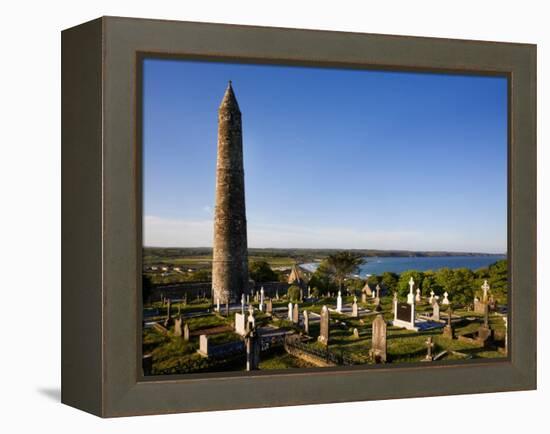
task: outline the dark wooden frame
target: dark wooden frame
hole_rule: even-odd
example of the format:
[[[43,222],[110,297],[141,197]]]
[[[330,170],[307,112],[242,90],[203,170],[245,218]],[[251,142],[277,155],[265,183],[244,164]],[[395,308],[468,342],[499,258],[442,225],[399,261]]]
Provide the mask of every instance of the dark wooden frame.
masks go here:
[[[105,17],[62,31],[62,402],[103,417],[412,397],[535,389],[536,381],[536,45],[226,25]],[[509,78],[509,159],[508,227],[510,295],[509,357],[500,361],[424,365],[368,367],[245,373],[229,373],[145,378],[141,377],[141,297],[141,203],[139,95],[140,67],[142,56],[168,56],[266,63],[475,74],[503,75]]]

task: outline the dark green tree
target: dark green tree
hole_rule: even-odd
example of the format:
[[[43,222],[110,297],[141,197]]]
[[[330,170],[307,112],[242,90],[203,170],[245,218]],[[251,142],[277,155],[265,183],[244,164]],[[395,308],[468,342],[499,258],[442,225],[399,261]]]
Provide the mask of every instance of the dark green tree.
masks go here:
[[[423,272],[414,270],[409,270],[402,273],[399,278],[397,285],[397,291],[400,296],[406,296],[409,292],[409,283],[411,276],[414,280],[415,286],[415,291],[417,287],[418,288],[422,288],[423,276],[424,276]]]
[[[381,286],[387,291],[393,292],[396,289],[399,278],[398,274],[397,274],[393,272],[384,272],[381,277]]]
[[[249,268],[249,272],[250,278],[257,282],[263,283],[264,282],[272,282],[278,280],[278,276],[271,268],[268,262],[263,260],[254,261],[250,264]]]
[[[298,301],[300,298],[300,289],[299,287],[295,285],[291,285],[288,289],[287,291],[287,295],[290,300],[293,301]]]

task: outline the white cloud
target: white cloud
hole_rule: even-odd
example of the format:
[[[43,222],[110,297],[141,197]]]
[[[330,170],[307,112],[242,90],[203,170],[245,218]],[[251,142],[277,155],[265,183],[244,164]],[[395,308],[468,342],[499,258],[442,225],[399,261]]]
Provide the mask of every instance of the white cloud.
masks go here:
[[[425,250],[469,251],[490,252],[501,252],[505,250],[497,246],[488,249],[487,239],[482,236],[473,236],[466,239],[460,234],[451,232],[441,233],[399,230],[391,231],[365,231],[342,227],[305,226],[299,225],[255,224],[248,222],[248,241],[249,247],[297,248],[335,248]],[[144,221],[144,241],[146,246],[173,247],[187,247],[212,246],[213,234],[213,219],[197,220],[171,219],[151,216],[145,216]]]

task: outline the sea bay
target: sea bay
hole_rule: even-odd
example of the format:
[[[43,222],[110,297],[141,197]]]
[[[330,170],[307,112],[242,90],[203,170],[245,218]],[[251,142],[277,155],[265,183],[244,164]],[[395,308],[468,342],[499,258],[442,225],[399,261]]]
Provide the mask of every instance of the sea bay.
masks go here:
[[[414,270],[423,271],[432,270],[434,271],[443,268],[449,268],[453,269],[460,268],[467,268],[473,270],[486,267],[500,260],[506,259],[506,255],[466,255],[462,256],[406,257],[369,257],[365,258],[366,262],[361,266],[358,274],[362,277],[369,275],[379,275],[385,272],[401,273],[408,270]],[[310,271],[315,271],[320,264],[316,262],[312,263],[301,264],[301,267]]]

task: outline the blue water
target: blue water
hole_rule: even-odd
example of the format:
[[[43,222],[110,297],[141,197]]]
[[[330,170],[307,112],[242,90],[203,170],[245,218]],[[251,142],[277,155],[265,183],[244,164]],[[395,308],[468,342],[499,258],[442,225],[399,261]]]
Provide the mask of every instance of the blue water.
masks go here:
[[[493,256],[452,256],[430,257],[372,257],[366,258],[367,262],[360,267],[359,275],[363,277],[367,275],[379,275],[387,271],[394,272],[399,274],[408,270],[414,270],[423,271],[432,270],[434,271],[443,268],[467,268],[473,270],[485,267],[499,260],[506,259],[506,255],[497,255]],[[304,268],[311,271],[316,270],[319,265],[318,263],[300,264]]]

